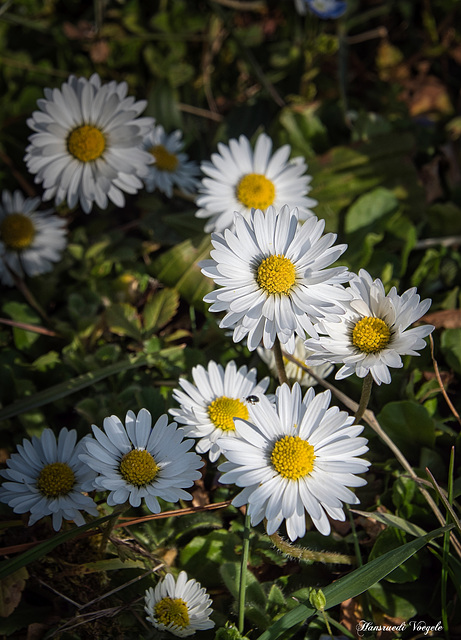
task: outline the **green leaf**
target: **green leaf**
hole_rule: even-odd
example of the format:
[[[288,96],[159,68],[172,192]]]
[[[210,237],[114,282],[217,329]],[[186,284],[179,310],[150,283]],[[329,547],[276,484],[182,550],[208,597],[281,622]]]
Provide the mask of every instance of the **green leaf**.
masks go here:
[[[154,333],[160,329],[172,319],[176,312],[179,304],[179,293],[174,289],[165,288],[156,291],[146,304],[143,311],[143,321],[145,330]]]
[[[346,215],[345,226],[346,233],[352,233],[368,227],[374,227],[380,219],[387,218],[397,209],[399,203],[395,195],[388,189],[378,187],[358,198],[349,209]]]
[[[442,333],[441,340],[441,345],[442,351],[446,360],[449,365],[456,373],[461,374],[461,328],[457,328],[455,329],[447,329]]]
[[[319,118],[315,113],[315,110],[310,107],[296,105],[283,108],[280,113],[279,120],[282,127],[281,136],[282,141],[291,145],[292,149],[292,156],[300,155],[306,158],[310,158],[320,151],[325,150],[328,139],[327,130]]]
[[[32,363],[31,367],[36,370],[43,372],[53,368],[61,362],[61,357],[59,353],[55,351],[48,351],[48,352],[39,357]]]
[[[169,83],[163,80],[158,80],[148,96],[148,103],[145,114],[156,118],[157,122],[161,122],[166,131],[177,129],[184,129],[182,116],[178,106],[178,101],[175,93]],[[150,52],[147,54],[148,60],[148,64],[156,64],[151,52],[148,47],[144,50]],[[163,75],[165,75],[165,69],[163,69]]]
[[[381,584],[375,584],[369,588],[368,592],[374,605],[377,605],[386,615],[397,618],[402,618],[407,620],[416,615],[417,611],[416,607],[409,601],[397,595],[390,590],[389,586],[385,586]]]
[[[406,542],[406,535],[402,530],[394,528],[387,528],[380,533],[374,544],[369,556],[369,561],[381,556],[386,552],[392,549],[396,549]],[[415,581],[420,576],[421,564],[417,558],[413,556],[396,568],[396,569],[386,576],[386,580],[390,582],[402,583]]]
[[[191,304],[201,309],[207,308],[202,298],[214,288],[213,282],[202,274],[197,262],[209,258],[212,246],[208,235],[201,239],[196,241],[188,239],[165,252],[153,263],[152,268],[154,274],[160,281],[168,286],[173,287]]]
[[[461,208],[453,202],[449,201],[447,202],[438,202],[433,204],[428,208],[426,217],[428,228],[428,236],[446,236],[449,229],[449,235],[456,235],[461,234]]]
[[[119,303],[112,305],[106,309],[105,317],[109,330],[117,335],[130,337],[138,341],[142,341],[141,324],[135,307],[126,303]]]
[[[284,607],[286,604],[286,599],[282,591],[276,584],[272,584],[268,596],[268,604],[273,607]]]
[[[122,361],[97,370],[93,372],[88,372],[77,377],[51,387],[0,409],[0,420],[4,420],[11,417],[16,416],[68,396],[96,383],[101,380],[115,374],[137,368],[146,364],[146,359],[143,355],[136,358]]]
[[[14,321],[30,324],[40,324],[41,319],[34,310],[30,308],[28,304],[12,301],[6,303],[2,306],[3,312],[9,315]],[[39,337],[39,333],[13,327],[13,337],[16,348],[20,350],[26,349],[35,343],[35,342]]]
[[[424,205],[424,193],[414,166],[408,157],[413,153],[414,141],[412,135],[399,132],[386,135],[378,136],[369,142],[355,144],[349,147],[340,146],[330,149],[327,153],[309,160],[309,171],[313,177],[311,196],[319,201],[316,209],[316,215],[327,220],[327,231],[338,231],[338,215],[344,209],[351,206],[352,202],[371,189],[383,187],[392,191],[408,211],[419,211]]]
[[[392,571],[422,548],[433,539],[441,535],[446,531],[451,529],[453,524],[433,531],[426,535],[408,543],[377,558],[324,588],[323,591],[327,601],[325,609],[331,608],[350,598],[356,597],[384,578]],[[269,629],[259,636],[257,640],[275,640],[298,624],[311,618],[317,612],[310,605],[303,603],[283,616]]]
[[[203,582],[209,586],[213,586],[221,584],[219,573],[219,566],[227,561],[232,561],[235,557],[235,546],[242,542],[238,536],[222,529],[211,532],[203,536],[195,536],[181,551],[180,555],[183,568],[200,582]]]
[[[411,535],[418,537],[426,534],[426,531],[420,527],[400,517],[390,513],[372,512],[366,512],[355,509],[351,509],[351,511],[364,517],[373,519],[388,526],[395,527],[400,529]]]
[[[236,600],[238,599],[240,580],[241,565],[237,562],[226,562],[221,565],[219,570],[222,578],[228,590]],[[266,603],[266,596],[262,588],[257,579],[251,571],[247,570],[245,575],[246,587],[246,602],[258,605],[264,608]]]
[[[435,425],[433,420],[423,406],[411,401],[398,401],[388,403],[377,417],[378,421],[387,434],[392,438],[394,442],[411,461],[416,464],[419,462],[419,456],[420,448],[424,446],[429,447],[433,447],[435,442]]]

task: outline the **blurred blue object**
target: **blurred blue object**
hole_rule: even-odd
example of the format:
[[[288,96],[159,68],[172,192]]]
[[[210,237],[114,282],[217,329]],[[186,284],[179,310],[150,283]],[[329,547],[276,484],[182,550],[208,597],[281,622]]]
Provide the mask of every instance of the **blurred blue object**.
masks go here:
[[[333,19],[338,18],[346,12],[347,6],[346,1],[340,0],[295,0],[295,6],[297,10],[301,15],[305,15],[308,10],[323,19]]]

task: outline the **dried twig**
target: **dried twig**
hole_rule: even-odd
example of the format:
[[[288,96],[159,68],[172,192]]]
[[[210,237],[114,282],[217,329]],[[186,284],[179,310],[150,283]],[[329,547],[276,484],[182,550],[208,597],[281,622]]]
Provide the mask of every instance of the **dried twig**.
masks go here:
[[[3,318],[0,318],[0,323],[28,331],[52,337],[59,337],[59,335],[55,332],[40,326],[30,324],[16,321]]]
[[[461,419],[459,415],[454,406],[449,398],[444,386],[438,367],[437,361],[436,361],[434,353],[434,344],[433,339],[431,335],[429,335],[430,343],[431,355],[435,373],[440,389],[451,411],[461,426]]]

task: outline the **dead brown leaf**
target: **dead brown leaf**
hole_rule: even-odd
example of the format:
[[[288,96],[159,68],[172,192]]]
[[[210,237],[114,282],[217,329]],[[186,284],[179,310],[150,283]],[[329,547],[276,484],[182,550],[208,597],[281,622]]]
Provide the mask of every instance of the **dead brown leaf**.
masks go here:
[[[40,623],[33,623],[28,626],[26,640],[41,640],[49,629],[49,625],[44,624]]]
[[[421,167],[420,176],[425,191],[426,201],[427,203],[431,203],[443,197],[444,195],[444,190],[441,181],[441,166],[442,158],[439,156],[435,156],[432,160]]]
[[[173,565],[176,558],[178,554],[178,552],[176,548],[169,548],[171,549],[166,550],[164,554],[162,556],[162,560],[165,564],[166,565],[171,567]]]
[[[209,494],[205,487],[204,481],[203,476],[195,483],[193,488],[191,492],[192,494],[192,506],[197,507],[204,506],[210,504],[210,499]]]
[[[396,628],[406,621],[404,618],[392,617],[382,612],[377,611],[374,617],[374,622],[378,625],[385,627],[391,627]],[[393,631],[382,630],[377,632],[376,640],[392,640],[398,637],[398,633]]]
[[[29,575],[26,568],[23,567],[0,581],[0,617],[8,617],[18,605],[21,600],[22,595],[27,579]]]
[[[368,536],[368,540],[364,541],[364,544],[373,544],[378,536],[386,527],[386,525],[372,518],[368,518],[360,515],[357,519],[357,524],[363,527]],[[376,510],[380,513],[387,513],[388,511],[383,505],[379,505]]]
[[[357,628],[361,620],[363,620],[363,610],[358,598],[351,598],[342,602],[340,608],[340,623],[350,631],[358,639]]]
[[[63,30],[68,39],[73,40],[91,40],[95,38],[96,32],[94,25],[92,23],[85,20],[79,20],[76,25],[69,22],[64,22],[63,26]]]
[[[91,60],[95,63],[105,63],[110,55],[110,45],[106,40],[102,39],[95,42],[90,46],[89,53]]]
[[[450,309],[437,311],[425,315],[419,320],[425,323],[431,324],[438,328],[452,329],[461,327],[461,309]]]

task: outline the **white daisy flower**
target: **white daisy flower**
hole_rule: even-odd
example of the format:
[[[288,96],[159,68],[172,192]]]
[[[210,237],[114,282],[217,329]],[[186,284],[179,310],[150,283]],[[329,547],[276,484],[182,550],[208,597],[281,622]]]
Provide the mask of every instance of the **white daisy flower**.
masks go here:
[[[43,183],[44,190],[43,199],[48,200],[54,198],[57,205],[66,200],[71,209],[79,203],[86,214],[90,212],[94,202],[102,209],[107,207],[109,198],[117,207],[123,207],[125,203],[123,192],[133,194],[143,187],[141,179],[146,175],[153,156],[140,148],[143,137],[149,130],[154,122],[153,118],[137,118],[146,106],[146,101],[135,102],[134,97],[127,97],[127,82],[117,83],[113,81],[103,85],[98,74],[93,74],[89,80],[72,76],[58,89],[44,89],[45,99],[38,100],[39,111],[35,111],[28,121],[28,126],[36,132],[30,136],[25,158],[29,172],[36,174],[35,183]]]
[[[271,348],[277,336],[288,353],[293,353],[295,344],[295,333],[304,339],[306,334],[317,335],[313,323],[328,313],[343,313],[343,308],[335,303],[351,297],[339,283],[350,279],[346,267],[327,268],[345,251],[347,245],[332,246],[336,236],[331,233],[322,235],[325,222],[312,215],[302,226],[298,224],[298,211],[285,206],[277,213],[274,207],[269,207],[265,214],[262,210],[253,211],[248,222],[243,216],[236,216],[235,231],[225,230],[223,234],[212,234],[212,243],[215,248],[211,253],[212,260],[206,260],[200,263],[203,273],[222,287],[206,295],[203,300],[212,303],[209,311],[228,311],[220,323],[221,328],[234,327],[233,340],[238,342],[247,336],[248,349],[255,350],[263,340],[264,348]]]
[[[365,480],[354,475],[366,471],[370,463],[357,457],[368,451],[366,438],[358,437],[364,426],[353,424],[354,418],[334,407],[329,408],[331,393],[327,391],[316,395],[311,387],[302,400],[300,387],[296,382],[291,391],[286,383],[277,389],[275,407],[263,395],[258,404],[250,406],[250,420],[235,419],[236,437],[218,441],[227,459],[218,469],[223,472],[220,482],[226,484],[232,483],[244,488],[231,503],[238,508],[246,504],[253,526],[267,519],[266,529],[269,535],[273,534],[285,519],[288,536],[293,541],[306,533],[306,511],[317,529],[326,536],[331,531],[328,516],[335,520],[345,521],[342,502],[356,504],[360,501],[348,487],[357,487],[366,484]]]
[[[186,572],[180,571],[176,582],[172,575],[168,574],[156,585],[155,589],[151,588],[147,589],[145,595],[145,610],[147,614],[147,620],[156,628],[162,631],[167,631],[178,637],[187,637],[193,635],[198,631],[209,629],[215,626],[213,621],[208,618],[212,612],[211,606],[212,602],[205,589],[194,579],[188,579]]]
[[[12,194],[5,190],[2,194],[2,201],[0,205],[0,283],[13,287],[14,283],[11,272],[23,279],[25,275],[33,277],[52,270],[52,263],[60,260],[62,252],[66,245],[66,222],[54,215],[52,210],[42,211],[36,211],[40,203],[40,198],[24,198],[23,194],[17,190]]]
[[[364,378],[370,371],[377,385],[391,382],[389,367],[401,368],[403,364],[400,355],[419,355],[416,349],[423,349],[426,345],[424,340],[435,328],[431,325],[408,328],[427,312],[431,303],[430,298],[422,301],[414,288],[408,290],[400,297],[394,286],[386,296],[383,284],[380,279],[373,280],[367,271],[361,270],[350,283],[351,301],[345,304],[346,312],[338,322],[332,322],[327,319],[322,320],[316,327],[321,336],[307,340],[305,345],[315,353],[306,359],[307,365],[318,365],[326,362],[335,363],[343,363],[343,367],[337,372],[336,379],[342,379],[354,373],[360,378]]]
[[[161,509],[158,498],[172,502],[180,500],[191,500],[192,496],[183,487],[189,487],[202,475],[197,470],[204,464],[197,454],[188,451],[194,445],[194,440],[184,440],[183,430],[177,428],[175,423],[168,424],[168,417],[165,413],[157,421],[153,427],[151,415],[146,409],[141,409],[137,416],[130,410],[126,416],[126,427],[116,416],[106,417],[103,424],[104,432],[96,426],[91,425],[95,439],[91,438],[86,441],[86,454],[81,454],[80,459],[98,473],[93,485],[99,490],[108,490],[107,505],[112,506],[128,502],[132,507],[139,507],[143,498],[148,509],[153,513],[159,513]]]
[[[291,208],[298,207],[300,221],[313,215],[310,208],[316,205],[317,201],[306,196],[310,190],[311,176],[305,174],[307,166],[303,158],[297,157],[288,161],[291,150],[290,145],[284,145],[272,155],[272,139],[262,132],[258,138],[253,151],[247,138],[242,134],[238,140],[231,139],[228,146],[218,143],[219,153],[212,154],[210,162],[206,161],[201,164],[202,171],[206,176],[202,182],[196,202],[200,209],[195,213],[198,218],[209,218],[204,228],[206,232],[221,231],[227,228],[233,229],[235,213],[238,212],[248,219],[253,208],[266,211],[269,206],[279,208],[286,204]]]
[[[154,162],[148,169],[148,173],[144,178],[147,192],[153,192],[156,188],[171,198],[173,194],[173,187],[177,187],[185,193],[190,194],[197,190],[199,170],[196,163],[188,160],[188,155],[182,152],[183,146],[181,131],[177,130],[169,135],[165,133],[163,126],[157,125],[144,138],[142,148],[153,156]]]
[[[248,405],[259,400],[259,396],[265,393],[269,383],[269,377],[265,378],[258,383],[256,377],[256,369],[247,370],[247,366],[242,366],[238,370],[234,361],[227,364],[225,368],[211,360],[207,370],[199,365],[192,369],[193,384],[182,378],[178,379],[183,391],[177,390],[173,392],[174,399],[181,405],[181,409],[170,409],[170,413],[179,423],[184,424],[185,436],[199,438],[196,447],[196,451],[201,454],[208,452],[210,461],[215,462],[222,452],[216,442],[218,438],[234,435],[234,417],[248,419]]]
[[[6,462],[8,468],[0,472],[6,480],[0,488],[0,501],[8,504],[17,513],[30,513],[29,526],[46,516],[51,515],[53,528],[57,532],[61,527],[63,518],[74,522],[79,526],[86,524],[81,510],[98,517],[96,505],[92,499],[83,492],[92,490],[95,473],[78,459],[85,438],[78,443],[76,431],[62,428],[57,439],[51,429],[45,429],[39,438],[33,436],[31,441],[24,439],[22,443]]]
[[[312,353],[304,347],[304,342],[299,336],[295,336],[295,346],[293,356],[300,364],[297,363],[290,359],[283,357],[286,375],[290,383],[298,382],[303,387],[310,387],[317,385],[317,380],[306,371],[299,365],[304,364],[306,357]],[[276,378],[278,374],[273,350],[262,347],[258,347],[257,352],[260,357],[266,364]],[[333,364],[326,363],[315,367],[309,367],[318,378],[325,379],[334,368]]]

